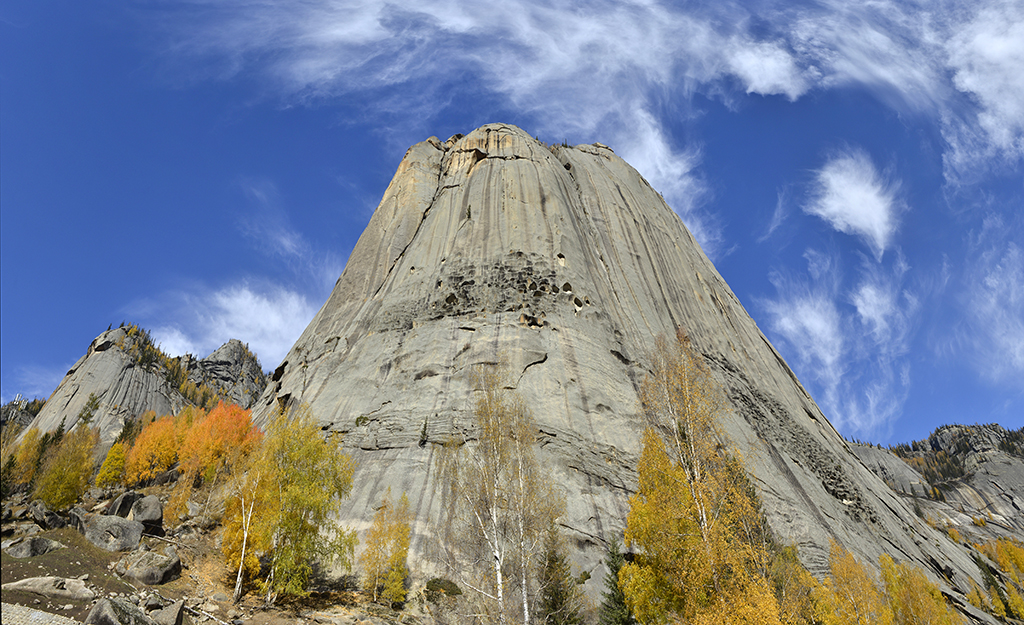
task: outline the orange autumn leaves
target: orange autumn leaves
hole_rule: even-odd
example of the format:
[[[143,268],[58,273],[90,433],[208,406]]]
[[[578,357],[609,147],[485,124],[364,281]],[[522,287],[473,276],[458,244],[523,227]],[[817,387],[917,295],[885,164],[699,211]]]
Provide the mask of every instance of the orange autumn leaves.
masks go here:
[[[209,412],[199,408],[186,408],[176,416],[166,415],[157,419],[150,412],[149,419],[126,455],[124,480],[128,485],[152,479],[173,466],[177,462],[183,475],[200,476],[210,481],[232,458],[249,453],[259,441],[260,433],[251,423],[249,411],[235,405],[222,402]]]
[[[143,427],[132,445],[130,441],[118,441],[111,448],[97,478],[97,485],[108,486],[120,483],[135,484],[153,479],[178,463],[181,476],[165,510],[165,518],[172,519],[183,510],[194,486],[198,483],[214,483],[238,461],[252,453],[262,438],[261,432],[252,425],[249,411],[234,404],[222,402],[208,412],[200,408],[187,407],[175,416],[167,415],[158,418],[152,413],[142,416]]]

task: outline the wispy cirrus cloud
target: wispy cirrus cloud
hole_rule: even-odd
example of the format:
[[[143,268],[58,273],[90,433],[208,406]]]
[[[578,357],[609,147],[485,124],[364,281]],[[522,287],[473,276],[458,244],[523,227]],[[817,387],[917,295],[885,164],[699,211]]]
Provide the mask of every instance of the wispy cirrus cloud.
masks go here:
[[[876,436],[888,427],[900,413],[909,391],[911,380],[908,354],[912,331],[920,309],[919,298],[904,285],[909,268],[902,257],[897,257],[888,268],[864,258],[855,287],[846,287],[838,255],[809,250],[805,254],[808,263],[807,276],[786,275],[776,272],[771,276],[777,297],[758,302],[770,318],[769,333],[787,357],[792,359],[799,377],[809,381],[827,417],[844,430],[867,436]]]
[[[1003,219],[992,215],[972,243],[974,250],[964,275],[967,287],[961,296],[961,304],[965,314],[967,329],[962,347],[979,373],[991,382],[1024,391],[1024,325],[1024,252],[1019,243],[1007,237],[1007,232],[1012,232]]]
[[[316,250],[298,230],[293,227],[276,184],[269,179],[248,177],[240,180],[239,186],[248,203],[247,209],[239,218],[239,229],[263,254],[283,261],[297,278],[308,278],[312,280],[313,286],[322,290],[331,288],[340,274],[344,265],[340,258],[332,252]]]
[[[816,172],[814,188],[810,202],[804,206],[804,211],[822,218],[838,231],[859,236],[869,245],[876,259],[880,260],[885,251],[890,245],[899,225],[898,217],[905,207],[898,198],[899,182],[885,179],[876,170],[868,154],[861,149],[847,148],[832,156],[824,166]]]
[[[793,101],[814,90],[863,86],[898,110],[935,118],[947,140],[947,176],[960,181],[962,172],[984,170],[993,158],[1021,159],[1024,142],[1024,86],[1019,69],[1024,61],[1024,6],[1014,0],[850,3],[828,0],[793,5],[770,2],[751,7],[738,2],[673,4],[647,0],[578,2],[517,0],[485,5],[439,0],[419,2],[414,9],[384,1],[312,0],[300,3],[259,0],[195,0],[185,3],[164,3],[155,15],[169,34],[168,52],[200,60],[187,71],[213,77],[262,76],[268,90],[294,103],[372,95],[377,114],[400,126],[412,110],[423,124],[468,83],[498,98],[499,105],[531,117],[538,133],[609,142],[621,152],[642,152],[637,127],[669,149],[674,166],[640,171],[692,220],[708,217],[672,188],[679,172],[691,172],[693,148],[666,140],[668,124],[688,115],[684,101],[694,92],[732,100],[734,90],[750,95],[781,95]],[[680,186],[688,192],[698,186],[696,180]]]
[[[192,354],[202,358],[233,338],[247,341],[265,368],[273,367],[280,362],[311,320],[341,273],[343,264],[334,253],[319,251],[292,225],[285,207],[287,203],[274,182],[265,178],[246,177],[238,180],[238,187],[246,201],[238,220],[238,228],[260,253],[282,264],[293,277],[287,287],[278,281],[242,279],[215,288],[203,283],[194,283],[132,304],[128,312],[152,329],[154,339],[170,355]]]
[[[976,178],[981,167],[998,157],[1008,162],[1018,162],[1024,155],[1024,73],[1020,69],[1024,64],[1024,4],[1010,1],[999,1],[981,5],[971,19],[957,28],[945,45],[949,68],[953,73],[953,87],[969,98],[970,103],[944,113],[944,133],[952,146],[944,156],[947,174],[956,180]]]

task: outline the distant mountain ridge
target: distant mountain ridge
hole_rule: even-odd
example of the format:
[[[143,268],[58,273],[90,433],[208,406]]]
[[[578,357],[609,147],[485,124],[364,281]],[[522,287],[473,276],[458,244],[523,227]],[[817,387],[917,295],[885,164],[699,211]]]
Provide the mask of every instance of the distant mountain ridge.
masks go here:
[[[73,427],[92,396],[98,400],[98,407],[93,411],[91,424],[100,430],[101,447],[109,447],[127,422],[151,410],[158,415],[175,414],[187,405],[206,405],[220,398],[249,407],[266,387],[266,377],[256,356],[239,340],[233,338],[202,360],[190,355],[168,357],[153,342],[148,332],[133,324],[104,331],[91,342],[85,354],[71,368],[29,425],[45,432],[56,430],[63,424],[66,430]]]
[[[925,517],[941,521],[977,542],[1000,537],[1024,537],[1024,429],[1008,430],[996,424],[978,425],[953,425],[940,426],[927,439],[888,448],[854,443],[851,447],[856,455],[894,490],[912,501]]]

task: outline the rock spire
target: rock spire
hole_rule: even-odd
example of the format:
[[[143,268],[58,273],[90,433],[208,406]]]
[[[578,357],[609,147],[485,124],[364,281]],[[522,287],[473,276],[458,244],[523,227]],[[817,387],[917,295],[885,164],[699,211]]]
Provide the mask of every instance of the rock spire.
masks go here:
[[[540,426],[539,454],[550,478],[564,491],[567,511],[562,523],[570,532],[577,565],[592,570],[624,527],[643,427],[637,393],[655,337],[684,329],[729,396],[725,427],[750,469],[772,527],[782,541],[798,545],[803,561],[818,575],[826,571],[830,539],[844,545],[864,561],[875,562],[882,551],[915,562],[965,592],[980,573],[967,555],[919,518],[850,449],[745,310],[680,219],[639,173],[604,145],[547,146],[513,125],[491,124],[443,142],[433,137],[409,148],[329,298],[274,373],[253,414],[262,423],[276,407],[307,403],[323,427],[342,433],[358,464],[349,523],[366,528],[385,488],[408,493],[416,519],[413,555],[427,551],[437,508],[430,467],[436,446],[458,432],[472,439],[473,367],[507,359],[514,382]],[[602,575],[593,575],[587,589],[596,596]]]

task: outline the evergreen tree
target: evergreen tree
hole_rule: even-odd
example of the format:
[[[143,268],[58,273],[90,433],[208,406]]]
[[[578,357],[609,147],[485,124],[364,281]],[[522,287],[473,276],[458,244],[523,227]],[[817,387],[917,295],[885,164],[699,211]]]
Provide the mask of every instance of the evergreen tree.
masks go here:
[[[620,550],[619,540],[613,540],[609,547],[605,563],[609,570],[604,580],[605,590],[602,594],[602,602],[599,608],[599,625],[635,625],[635,621],[625,601],[625,596],[618,584],[619,571],[626,560]]]
[[[539,622],[548,625],[582,625],[582,619],[580,612],[580,594],[572,577],[570,565],[564,553],[558,533],[557,526],[552,523],[546,534],[538,578],[538,584],[540,593],[537,618]]]

